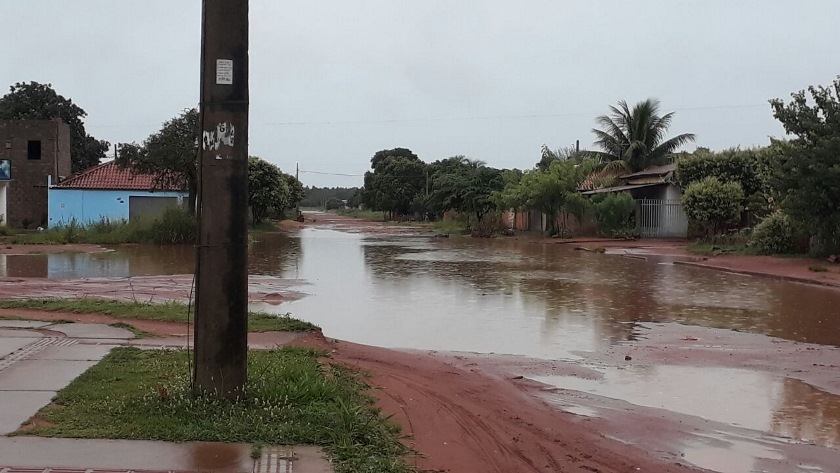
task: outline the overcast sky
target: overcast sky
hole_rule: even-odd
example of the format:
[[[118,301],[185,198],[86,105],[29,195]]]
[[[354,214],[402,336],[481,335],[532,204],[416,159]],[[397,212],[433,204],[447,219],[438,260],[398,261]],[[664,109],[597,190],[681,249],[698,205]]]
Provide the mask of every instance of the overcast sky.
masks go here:
[[[839,73],[840,1],[758,0],[636,1],[346,0],[251,0],[251,78],[250,151],[292,173],[298,161],[302,170],[362,175],[376,150],[407,146],[427,162],[459,154],[499,167],[531,168],[538,159],[540,146],[591,145],[594,118],[622,98],[632,103],[652,96],[661,100],[663,111],[676,111],[672,133],[694,132],[700,145],[716,149],[763,144],[782,133],[766,101],[815,84],[829,84]],[[0,29],[0,86],[20,81],[48,82],[87,111],[86,127],[93,136],[113,142],[142,141],[165,121],[199,101],[200,0],[31,0],[2,2],[3,25]],[[363,178],[306,174],[300,177],[306,185],[359,186]]]

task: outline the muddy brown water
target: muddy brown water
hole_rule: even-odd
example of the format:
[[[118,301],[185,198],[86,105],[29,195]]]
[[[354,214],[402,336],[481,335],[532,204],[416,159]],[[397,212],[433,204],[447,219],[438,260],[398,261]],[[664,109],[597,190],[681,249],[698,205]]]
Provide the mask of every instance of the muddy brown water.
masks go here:
[[[535,358],[581,360],[581,355],[643,336],[645,324],[672,322],[757,333],[797,342],[840,346],[840,325],[837,321],[840,290],[791,283],[676,265],[666,257],[641,259],[576,251],[565,245],[546,245],[511,239],[436,239],[425,236],[366,235],[323,227],[308,227],[295,234],[262,234],[250,247],[250,273],[308,281],[301,289],[310,296],[278,306],[258,305],[254,308],[291,314],[322,326],[325,335],[377,346],[521,355]],[[831,448],[840,448],[840,397],[796,380],[770,374],[729,368],[660,366],[627,370],[594,366],[601,375],[597,380],[555,376],[541,379],[558,387],[619,399],[642,406],[655,407],[797,439]],[[195,255],[190,247],[136,247],[98,254],[0,255],[0,276],[67,278],[191,273]],[[743,471],[738,467],[718,471]]]

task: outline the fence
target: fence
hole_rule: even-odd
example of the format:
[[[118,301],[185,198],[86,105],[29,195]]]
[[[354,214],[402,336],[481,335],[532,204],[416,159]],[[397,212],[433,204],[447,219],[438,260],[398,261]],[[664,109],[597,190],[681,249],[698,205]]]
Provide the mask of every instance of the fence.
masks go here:
[[[637,227],[641,238],[687,238],[688,220],[679,200],[647,199],[637,200]]]

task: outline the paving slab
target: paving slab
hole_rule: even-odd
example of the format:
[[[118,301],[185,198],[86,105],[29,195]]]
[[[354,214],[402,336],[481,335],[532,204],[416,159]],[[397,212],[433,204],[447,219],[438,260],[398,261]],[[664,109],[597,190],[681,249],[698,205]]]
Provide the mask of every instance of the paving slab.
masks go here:
[[[37,332],[29,330],[9,329],[4,329],[0,328],[0,338],[41,338],[44,336]]]
[[[51,346],[42,351],[31,356],[27,359],[34,360],[53,360],[76,361],[96,361],[100,360],[109,353],[111,349],[118,345],[91,345],[75,344],[67,346]]]
[[[0,328],[40,328],[51,324],[54,322],[49,322],[29,320],[18,320],[0,319]]]
[[[222,473],[252,473],[254,461],[250,456],[252,446],[245,444],[191,442],[187,443],[177,443],[145,441],[64,439],[28,437],[0,437],[0,468],[7,467],[41,469],[45,468],[91,470],[146,470],[191,472],[210,471]]]
[[[97,360],[72,361],[68,360],[34,360],[26,359],[15,363],[8,368],[0,372],[0,391],[57,391],[68,385],[71,381],[98,362]]]
[[[69,337],[76,338],[99,339],[118,339],[125,340],[135,338],[135,335],[129,330],[102,324],[72,323],[70,324],[57,324],[49,326],[49,330],[55,331],[63,333]]]
[[[35,392],[27,391],[0,391],[0,435],[5,435],[16,431],[26,421],[41,409],[49,403],[56,393],[52,391],[39,391]],[[0,452],[0,462],[2,464],[3,456]]]
[[[34,341],[30,338],[0,338],[0,359],[1,359],[22,348],[32,343]]]

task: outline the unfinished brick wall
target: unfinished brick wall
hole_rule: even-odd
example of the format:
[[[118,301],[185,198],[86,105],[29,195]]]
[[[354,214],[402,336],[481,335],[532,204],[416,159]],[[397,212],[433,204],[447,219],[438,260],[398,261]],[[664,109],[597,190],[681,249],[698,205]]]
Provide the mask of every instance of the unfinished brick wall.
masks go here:
[[[0,120],[0,158],[11,161],[11,180],[8,184],[7,193],[7,201],[8,225],[14,227],[46,225],[48,209],[47,192],[47,177],[52,176],[53,182],[57,182],[59,176],[68,177],[71,171],[70,142],[70,130],[68,125],[60,121],[44,120]],[[30,141],[35,142],[40,141],[40,159],[31,159],[33,150],[30,146]]]

